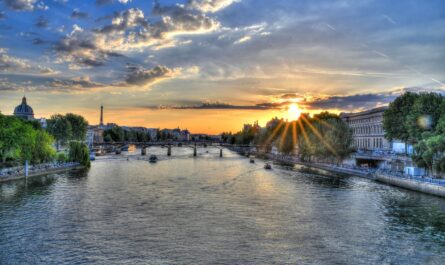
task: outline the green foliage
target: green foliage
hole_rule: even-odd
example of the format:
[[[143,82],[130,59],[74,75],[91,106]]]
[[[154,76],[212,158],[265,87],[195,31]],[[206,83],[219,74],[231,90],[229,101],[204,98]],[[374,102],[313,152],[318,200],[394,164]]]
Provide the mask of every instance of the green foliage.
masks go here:
[[[445,172],[445,135],[440,134],[438,135],[431,135],[420,141],[415,147],[416,151],[412,158],[415,163],[419,166],[424,167],[431,171],[436,171],[437,173],[441,173]]]
[[[257,124],[253,125],[245,125],[243,130],[233,135],[225,132],[222,136],[223,141],[228,143],[243,144],[247,144],[252,143],[270,148],[270,145],[275,144],[280,152],[286,154],[290,154],[295,152],[296,148],[301,159],[308,161],[312,158],[340,161],[349,156],[352,151],[352,133],[347,124],[340,119],[339,116],[328,112],[324,112],[314,115],[313,119],[307,114],[302,114],[297,121],[288,122],[281,119],[275,118],[268,122],[265,128],[260,128]]]
[[[319,159],[339,162],[348,157],[353,150],[352,145],[353,139],[351,130],[346,123],[341,120],[337,115],[324,112],[311,118],[306,116],[299,120],[299,134],[298,148],[300,156],[302,160],[308,161],[313,157]]]
[[[146,142],[150,140],[150,138],[148,134],[141,131],[127,130],[123,130],[124,134],[124,141],[135,142]]]
[[[24,139],[22,132],[23,131],[24,123],[19,120],[18,118],[7,116],[0,114],[0,155],[3,163],[8,159],[15,159],[19,157],[19,148],[22,143]]]
[[[64,163],[68,161],[68,158],[65,152],[61,152],[59,153],[58,153],[56,158],[57,162],[62,163]]]
[[[408,142],[410,138],[407,128],[407,122],[408,116],[417,98],[419,97],[418,94],[407,92],[397,98],[389,104],[389,108],[384,112],[383,117],[383,128],[385,132],[385,137],[390,140],[396,139],[401,141]]]
[[[384,115],[384,128],[389,139],[397,139],[414,144],[415,154],[411,157],[417,166],[426,168],[431,172],[440,173],[445,173],[445,103],[445,99],[442,95],[435,93],[423,93],[419,94],[409,93],[405,93],[394,101]]]
[[[34,126],[29,122],[15,117],[5,116],[0,114],[0,156],[3,163],[8,159],[15,161],[23,162],[26,160],[33,164],[51,161],[53,158],[55,153],[52,147],[52,144],[54,140],[47,132]]]
[[[70,141],[69,143],[68,160],[73,162],[77,162],[84,166],[90,166],[90,163],[89,150],[86,144],[78,141]]]
[[[56,114],[51,116],[51,117],[47,122],[47,131],[56,139],[57,149],[59,150],[59,145],[64,145],[72,136],[72,127],[70,122],[65,116],[58,114]]]
[[[104,140],[112,142],[112,141],[116,142],[120,142],[124,141],[124,137],[125,135],[124,131],[121,127],[117,126],[114,127],[106,130],[105,130],[103,134]]]
[[[71,139],[73,140],[84,141],[85,139],[88,126],[88,122],[82,116],[71,113],[69,113],[65,115],[66,120],[67,119],[71,126]]]
[[[407,117],[407,121],[406,125],[409,136],[409,142],[416,143],[422,140],[422,133],[427,131],[434,132],[440,118],[444,110],[441,108],[444,101],[442,96],[440,94],[432,93],[423,93],[418,95]]]
[[[54,138],[44,130],[38,130],[35,132],[35,136],[31,150],[32,158],[30,159],[31,163],[36,164],[41,163],[48,162],[53,160],[55,156],[55,151],[53,147],[52,146],[53,141],[54,143]]]

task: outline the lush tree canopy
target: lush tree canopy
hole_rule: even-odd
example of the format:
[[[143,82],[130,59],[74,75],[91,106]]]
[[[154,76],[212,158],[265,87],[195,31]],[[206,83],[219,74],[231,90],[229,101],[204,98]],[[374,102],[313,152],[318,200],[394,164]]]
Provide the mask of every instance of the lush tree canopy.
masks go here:
[[[7,160],[19,162],[23,162],[27,160],[34,164],[51,161],[54,158],[55,152],[52,146],[54,139],[46,132],[31,122],[26,121],[19,118],[0,114],[0,158],[4,164]]]
[[[87,146],[85,143],[78,141],[70,141],[69,144],[68,160],[73,162],[77,162],[84,166],[90,166],[90,162],[89,151]]]
[[[51,116],[51,117],[47,122],[47,130],[56,140],[57,148],[58,150],[60,145],[64,145],[67,141],[71,139],[72,135],[72,126],[69,120],[65,116],[58,114],[56,114]]]
[[[405,93],[397,98],[395,101],[390,104],[389,108],[384,114],[384,128],[389,139],[397,139],[414,144],[415,153],[412,157],[413,161],[419,166],[428,169],[430,173],[436,173],[441,174],[445,173],[445,97],[436,93],[422,93],[418,94],[410,93]]]
[[[71,113],[69,113],[65,115],[66,121],[67,119],[71,126],[71,139],[73,140],[84,141],[85,139],[88,127],[88,123],[85,119],[84,117]]]

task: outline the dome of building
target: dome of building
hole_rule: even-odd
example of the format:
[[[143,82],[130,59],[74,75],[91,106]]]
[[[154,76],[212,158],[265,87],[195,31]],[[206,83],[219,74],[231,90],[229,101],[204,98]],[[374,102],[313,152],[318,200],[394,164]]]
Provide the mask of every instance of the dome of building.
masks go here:
[[[14,116],[20,117],[25,119],[30,120],[34,119],[34,113],[32,108],[28,105],[26,101],[26,97],[23,97],[22,99],[22,103],[16,107],[15,106],[14,112]]]

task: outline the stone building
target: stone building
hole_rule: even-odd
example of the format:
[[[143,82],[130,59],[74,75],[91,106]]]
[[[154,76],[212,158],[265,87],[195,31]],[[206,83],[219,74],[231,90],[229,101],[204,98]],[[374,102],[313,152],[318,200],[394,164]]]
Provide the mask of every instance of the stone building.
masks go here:
[[[372,151],[390,151],[392,147],[390,142],[384,137],[383,122],[383,113],[389,107],[381,107],[355,113],[341,113],[340,116],[342,120],[346,122],[353,131],[353,140],[354,146],[357,150]]]

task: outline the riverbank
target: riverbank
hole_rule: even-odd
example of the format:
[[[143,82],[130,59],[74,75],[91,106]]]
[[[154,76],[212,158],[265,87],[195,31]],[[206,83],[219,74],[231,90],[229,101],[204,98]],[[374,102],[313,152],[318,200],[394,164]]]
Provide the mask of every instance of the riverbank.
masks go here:
[[[256,154],[261,157],[282,163],[305,166],[305,167],[322,170],[337,174],[343,174],[365,178],[373,180],[390,185],[414,191],[416,191],[431,195],[437,196],[445,198],[445,180],[439,180],[427,178],[411,177],[403,175],[398,175],[379,171],[365,170],[333,165],[332,164],[312,163],[303,162],[291,156],[281,156],[269,154],[262,155]]]
[[[85,167],[77,163],[65,163],[63,164],[50,164],[40,165],[40,167],[30,168],[28,178],[50,174],[59,173],[65,172],[71,170],[82,169]],[[26,178],[23,167],[19,168],[14,168],[13,170],[9,170],[7,174],[0,175],[0,183],[12,181]]]

